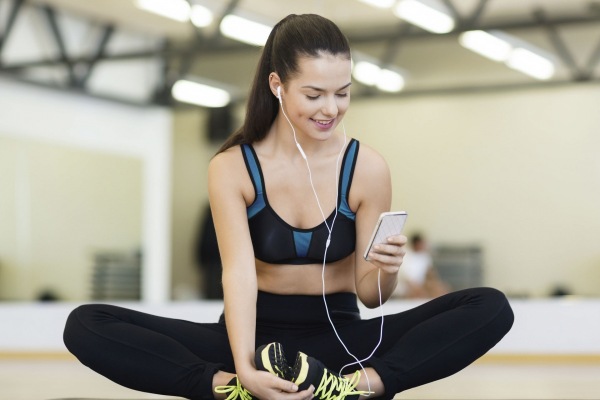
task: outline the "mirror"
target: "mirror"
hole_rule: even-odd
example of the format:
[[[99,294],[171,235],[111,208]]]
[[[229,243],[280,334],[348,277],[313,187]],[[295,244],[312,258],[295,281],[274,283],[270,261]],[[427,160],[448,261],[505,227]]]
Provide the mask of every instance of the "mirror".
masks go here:
[[[0,137],[0,243],[0,300],[76,300],[101,299],[110,284],[106,275],[125,270],[128,264],[134,267],[142,242],[142,160],[129,156],[110,154],[27,139]],[[112,294],[117,298],[139,299],[139,265],[138,261],[137,287],[131,286],[125,292]]]

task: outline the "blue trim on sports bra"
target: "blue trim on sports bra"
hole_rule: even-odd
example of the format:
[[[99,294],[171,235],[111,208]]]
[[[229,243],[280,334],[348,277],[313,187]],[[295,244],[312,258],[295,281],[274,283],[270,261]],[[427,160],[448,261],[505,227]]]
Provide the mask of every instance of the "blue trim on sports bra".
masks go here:
[[[326,241],[331,238],[329,249],[325,262],[331,263],[342,259],[353,253],[355,249],[356,234],[355,227],[355,213],[349,208],[348,197],[358,154],[359,144],[355,139],[351,139],[346,148],[342,163],[338,183],[337,218],[330,237],[327,225],[333,224],[336,213],[335,208],[327,219],[327,223],[323,222],[312,228],[298,228],[290,225],[279,216],[270,205],[259,159],[251,144],[241,144],[244,161],[255,191],[255,199],[247,208],[248,223],[255,257],[264,262],[272,264],[317,264],[323,261]]]
[[[243,158],[246,162],[247,166],[251,173],[252,181],[255,191],[256,197],[252,204],[247,208],[247,212],[248,218],[252,218],[255,215],[266,206],[263,191],[263,186],[260,172],[259,168],[257,164],[257,160],[254,155],[252,149],[247,145],[242,145],[242,150],[246,153],[246,157]]]
[[[293,231],[294,241],[297,257],[303,258],[307,256],[310,243],[312,236],[312,232],[305,232]]]
[[[341,181],[341,198],[340,205],[338,211],[346,216],[352,220],[355,220],[355,214],[350,208],[348,202],[348,190],[353,171],[355,164],[354,162],[346,162],[343,166]],[[350,143],[347,156],[347,160],[355,160],[355,155],[358,142],[354,141]]]

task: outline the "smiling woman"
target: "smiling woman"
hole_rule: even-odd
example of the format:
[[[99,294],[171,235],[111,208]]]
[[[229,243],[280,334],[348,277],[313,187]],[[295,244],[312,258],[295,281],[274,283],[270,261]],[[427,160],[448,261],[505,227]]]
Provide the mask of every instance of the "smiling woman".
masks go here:
[[[390,210],[391,198],[391,176],[386,162],[375,150],[347,136],[341,124],[349,106],[351,75],[350,46],[336,24],[316,14],[288,15],[274,27],[263,50],[249,97],[246,120],[209,163],[209,196],[223,268],[224,312],[218,323],[194,323],[160,317],[109,305],[84,305],[70,313],[64,333],[65,345],[81,362],[114,381],[137,390],[200,399],[353,399],[363,394],[390,400],[399,392],[454,374],[487,352],[506,334],[513,322],[513,313],[503,293],[491,288],[468,289],[438,298],[413,309],[379,318],[361,319],[357,301],[372,309],[389,299],[396,285],[407,239],[397,231],[373,247],[366,260],[362,255],[380,213]]]

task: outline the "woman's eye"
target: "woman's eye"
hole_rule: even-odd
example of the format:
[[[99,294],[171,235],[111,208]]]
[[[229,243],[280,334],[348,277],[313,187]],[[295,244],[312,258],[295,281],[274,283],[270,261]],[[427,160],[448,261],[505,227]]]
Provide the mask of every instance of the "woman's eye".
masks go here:
[[[337,96],[340,97],[347,97],[348,95],[348,93],[338,93]]]
[[[307,98],[310,100],[315,100],[319,98],[319,95],[312,96],[308,95],[307,94]]]

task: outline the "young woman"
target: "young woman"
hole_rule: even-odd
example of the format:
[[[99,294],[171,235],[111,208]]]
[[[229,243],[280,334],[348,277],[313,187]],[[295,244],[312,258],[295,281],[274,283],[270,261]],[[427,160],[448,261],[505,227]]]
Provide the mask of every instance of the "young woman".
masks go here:
[[[333,22],[316,15],[290,15],[275,25],[264,48],[249,97],[245,122],[211,161],[209,169],[209,195],[223,264],[224,314],[218,323],[204,324],[172,320],[105,305],[85,305],[73,311],[66,325],[65,344],[83,363],[116,382],[138,390],[197,399],[225,398],[232,399],[356,399],[360,395],[387,399],[404,390],[451,375],[470,364],[494,346],[509,331],[514,317],[504,294],[489,288],[470,289],[445,295],[406,312],[384,317],[382,339],[379,347],[381,319],[361,320],[356,300],[374,308],[393,294],[407,239],[399,234],[374,249],[368,262],[362,256],[380,213],[389,210],[391,202],[390,174],[386,162],[372,149],[345,135],[342,120],[350,104],[351,56],[348,41]]]

